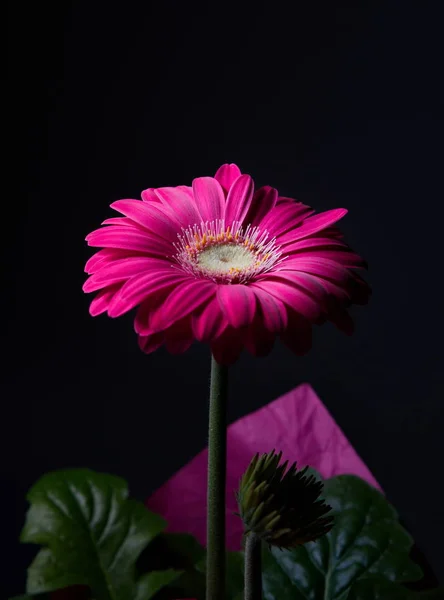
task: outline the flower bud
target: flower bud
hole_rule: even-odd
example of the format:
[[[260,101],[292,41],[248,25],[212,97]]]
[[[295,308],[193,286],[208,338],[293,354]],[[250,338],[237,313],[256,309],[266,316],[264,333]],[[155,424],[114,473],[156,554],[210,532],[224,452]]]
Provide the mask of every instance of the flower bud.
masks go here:
[[[253,532],[269,545],[285,548],[289,548],[317,539],[329,531],[333,525],[333,517],[328,515],[331,509],[320,497],[324,484],[307,471],[308,467],[298,471],[295,462],[287,469],[288,461],[281,464],[282,452],[277,455],[273,449],[270,453],[261,455],[256,454],[241,479],[237,497],[239,509],[239,515],[243,521],[246,534]]]

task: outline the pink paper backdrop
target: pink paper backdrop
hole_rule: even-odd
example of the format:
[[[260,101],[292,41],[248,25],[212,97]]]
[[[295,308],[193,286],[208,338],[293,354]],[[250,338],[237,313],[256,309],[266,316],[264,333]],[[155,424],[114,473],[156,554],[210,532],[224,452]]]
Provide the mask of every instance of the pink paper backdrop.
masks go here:
[[[379,489],[379,484],[349,442],[324,405],[309,384],[303,384],[264,407],[238,420],[228,427],[228,462],[226,508],[227,526],[227,549],[236,550],[241,548],[242,527],[241,520],[233,514],[237,508],[234,494],[242,475],[254,454],[268,452],[273,449],[283,452],[283,459],[297,462],[299,467],[310,465],[320,472],[324,478],[346,473],[357,475]],[[152,510],[163,515],[169,524],[169,531],[191,533],[204,545],[206,536],[206,486],[207,448],[174,475],[148,499],[147,506]]]

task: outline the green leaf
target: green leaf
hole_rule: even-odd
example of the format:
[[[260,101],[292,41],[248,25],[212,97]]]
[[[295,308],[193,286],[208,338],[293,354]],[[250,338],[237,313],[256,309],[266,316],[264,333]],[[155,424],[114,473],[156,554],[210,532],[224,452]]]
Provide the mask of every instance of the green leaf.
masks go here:
[[[195,566],[205,555],[205,550],[196,539],[191,534],[177,533],[161,533],[143,552],[137,564],[142,571],[148,568],[153,568],[157,570],[171,567],[179,569],[184,569]]]
[[[148,600],[154,597],[156,593],[173,582],[176,581],[182,572],[172,569],[167,570],[159,571],[153,571],[143,576],[139,580],[137,594],[134,600]]]
[[[226,559],[226,596],[231,600],[243,600],[244,575],[244,554],[240,552],[227,552]]]
[[[89,586],[94,600],[146,600],[151,589],[160,584],[160,579],[143,577],[136,581],[136,561],[143,549],[164,529],[166,524],[161,517],[147,510],[143,504],[128,498],[128,490],[126,482],[120,478],[83,469],[52,472],[45,475],[30,489],[27,498],[31,504],[21,536],[20,541],[44,546],[38,553],[28,570],[27,592],[32,595],[78,584]],[[172,574],[165,574],[162,581],[167,581]]]
[[[194,598],[198,600],[205,600],[205,575],[195,567],[205,558],[205,550],[192,535],[179,533],[161,533],[144,551],[137,563],[140,573],[151,569],[160,570],[172,568],[182,573],[166,587],[156,596],[156,600],[170,600],[180,598]]]
[[[374,575],[387,582],[405,582],[420,579],[422,575],[420,568],[408,558],[412,539],[399,523],[397,513],[381,493],[359,478],[351,475],[342,475],[326,481],[322,497],[332,507],[336,524],[328,534],[315,542],[311,542],[291,550],[281,550],[274,548],[264,553],[263,566],[263,576],[264,596],[266,600],[347,600],[351,586],[361,579]]]

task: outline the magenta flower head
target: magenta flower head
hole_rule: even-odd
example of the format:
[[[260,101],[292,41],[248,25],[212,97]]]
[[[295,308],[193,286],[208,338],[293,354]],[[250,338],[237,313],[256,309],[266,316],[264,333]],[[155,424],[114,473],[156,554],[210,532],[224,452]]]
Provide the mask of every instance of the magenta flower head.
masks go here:
[[[351,305],[367,303],[370,288],[355,270],[365,267],[364,261],[347,246],[335,225],[346,213],[346,209],[336,209],[317,214],[309,207],[292,199],[279,196],[277,190],[268,186],[255,190],[253,180],[233,164],[224,164],[213,177],[199,177],[190,186],[150,188],[142,192],[142,200],[119,200],[110,206],[123,216],[105,220],[102,227],[87,236],[88,245],[101,248],[87,263],[85,270],[90,276],[83,286],[84,292],[98,292],[90,307],[92,316],[105,312],[111,317],[117,317],[136,307],[135,327],[141,349],[149,354],[163,344],[172,353],[184,352],[195,339],[210,344],[215,359],[222,364],[234,363],[244,347],[254,355],[265,355],[270,351],[277,336],[298,355],[305,354],[311,347],[311,326],[329,320],[349,335],[354,326],[346,309]]]

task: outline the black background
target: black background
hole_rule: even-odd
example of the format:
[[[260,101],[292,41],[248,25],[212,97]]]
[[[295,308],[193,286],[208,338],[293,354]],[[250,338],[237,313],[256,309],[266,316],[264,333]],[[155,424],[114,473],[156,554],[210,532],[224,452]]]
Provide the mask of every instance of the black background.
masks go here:
[[[170,357],[163,349],[148,357],[139,352],[130,314],[115,320],[87,315],[90,298],[81,293],[84,261],[92,254],[84,242],[85,235],[112,213],[108,204],[119,198],[136,197],[147,187],[187,184],[196,176],[213,174],[223,162],[235,162],[260,185],[269,184],[321,211],[343,205],[351,210],[341,225],[350,244],[368,260],[374,294],[369,306],[353,311],[358,331],[349,339],[328,325],[316,330],[312,353],[297,359],[279,344],[267,359],[242,358],[231,371],[230,421],[259,407],[304,381],[310,382],[393,501],[416,540],[441,577],[440,538],[443,534],[441,481],[434,480],[442,468],[444,383],[443,378],[442,164],[442,29],[438,2],[248,2],[163,2],[127,3],[11,3],[9,9],[9,70],[6,96],[10,105],[4,116],[9,187],[2,197],[2,313],[3,317],[2,432],[2,545],[11,565],[1,574],[8,593],[24,591],[24,570],[34,551],[16,542],[26,509],[25,492],[44,471],[64,467],[87,466],[125,476],[135,496],[144,498],[205,445],[209,349],[196,344],[184,356]]]

